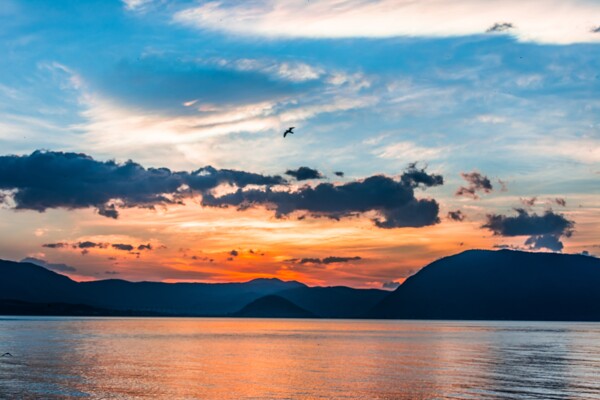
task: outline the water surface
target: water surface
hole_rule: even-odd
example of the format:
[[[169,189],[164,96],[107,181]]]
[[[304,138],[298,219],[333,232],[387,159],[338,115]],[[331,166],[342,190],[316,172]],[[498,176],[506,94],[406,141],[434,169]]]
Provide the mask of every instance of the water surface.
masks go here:
[[[600,399],[600,324],[582,323],[301,320],[238,319],[114,318],[31,318],[0,317],[0,354],[9,351],[15,356],[0,358],[0,399],[7,399],[294,399],[420,399],[443,398],[478,399],[487,398],[552,399],[579,398]]]

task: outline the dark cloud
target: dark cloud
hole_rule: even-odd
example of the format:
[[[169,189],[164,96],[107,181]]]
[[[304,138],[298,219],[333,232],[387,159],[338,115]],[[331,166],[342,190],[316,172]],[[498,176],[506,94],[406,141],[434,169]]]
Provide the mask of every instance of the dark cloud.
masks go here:
[[[476,171],[466,173],[462,171],[461,176],[468,182],[468,186],[462,186],[456,191],[455,196],[464,196],[471,197],[475,199],[479,199],[478,192],[490,193],[493,189],[491,182],[488,177]]]
[[[42,211],[51,208],[62,208],[71,209],[96,207],[100,215],[111,218],[118,218],[118,212],[115,202],[122,207],[144,207],[151,208],[157,205],[179,204],[187,197],[193,196],[193,191],[203,193],[216,187],[221,184],[227,184],[241,188],[250,185],[272,185],[285,183],[284,179],[278,176],[267,176],[241,171],[223,169],[219,170],[209,166],[190,172],[174,172],[164,168],[145,168],[131,160],[122,164],[112,161],[100,162],[84,154],[42,151],[36,151],[30,155],[20,156],[0,156],[0,190],[16,190],[13,196],[15,208]]]
[[[148,251],[153,250],[153,246],[150,244],[141,244],[136,247],[135,245],[123,243],[117,243],[113,244],[107,243],[99,243],[88,241],[84,241],[82,242],[76,242],[71,244],[67,243],[51,243],[41,245],[44,247],[56,249],[61,248],[71,247],[77,249],[82,249],[87,251],[83,254],[87,254],[89,249],[96,248],[105,249],[111,247],[118,250],[131,252],[137,248],[138,251],[146,250]],[[134,254],[141,254],[139,253],[131,253]]]
[[[345,173],[344,175],[344,172],[340,171],[335,171],[334,174],[339,177],[344,177]]]
[[[443,185],[443,177],[440,175],[427,173],[424,168],[418,169],[414,163],[411,163],[408,168],[401,176],[401,182],[407,186],[415,188],[421,185],[424,187],[429,187],[434,186]]]
[[[530,198],[520,198],[520,202],[525,206],[527,207],[531,207],[534,206],[537,200],[537,197],[532,197]]]
[[[98,207],[98,214],[109,218],[116,219],[118,218],[119,214],[114,204],[109,204],[111,205],[102,205]]]
[[[240,254],[239,253],[237,250],[231,250],[229,253],[231,256],[236,257]]]
[[[323,179],[323,176],[318,170],[307,167],[300,167],[296,170],[287,170],[284,174],[294,177],[298,181],[314,179]]]
[[[311,258],[291,259],[286,261],[297,264],[325,264],[342,263],[346,263],[354,261],[360,261],[362,258],[358,256],[350,257],[329,256],[324,258]]]
[[[382,284],[382,288],[385,289],[389,289],[393,290],[399,287],[400,285],[400,283],[392,281],[388,281],[390,282],[385,282]]]
[[[560,241],[560,237],[570,237],[574,230],[574,222],[569,220],[561,214],[555,213],[551,210],[546,211],[542,216],[534,213],[528,213],[525,209],[516,208],[517,216],[507,216],[495,214],[487,214],[487,221],[482,227],[491,230],[495,235],[504,236],[530,236],[524,243],[532,249],[537,249],[546,248],[555,251],[560,251],[564,247]]]
[[[491,32],[501,32],[509,30],[514,28],[514,25],[511,23],[504,22],[502,23],[496,23],[486,30],[486,32],[490,33]]]
[[[454,211],[449,211],[447,215],[448,219],[459,222],[464,221],[466,217],[462,212],[461,210],[456,210]]]
[[[563,198],[555,198],[554,201],[557,205],[564,207],[566,207],[566,200]]]
[[[134,248],[134,246],[129,244],[122,244],[118,243],[116,244],[112,244],[112,247],[115,249],[123,251],[132,251]]]
[[[107,246],[106,244],[102,243],[97,243],[89,241],[85,241],[83,242],[78,242],[73,244],[74,249],[75,248],[85,249],[94,248],[106,248]]]
[[[65,264],[59,263],[50,263],[44,260],[36,258],[31,257],[27,257],[20,261],[22,263],[29,263],[37,265],[54,271],[61,272],[76,272],[77,270],[76,268]]]
[[[62,248],[68,247],[70,245],[67,243],[46,243],[48,244],[43,244],[42,247],[51,248],[53,249]]]
[[[274,209],[277,217],[285,216],[296,211],[305,211],[314,216],[322,216],[337,219],[371,211],[379,215],[372,220],[380,228],[421,227],[439,223],[439,205],[434,199],[417,199],[414,192],[415,188],[443,185],[443,178],[439,175],[429,174],[412,166],[397,180],[383,175],[376,175],[362,180],[336,185],[329,183],[322,183],[314,187],[305,186],[294,191],[288,190],[275,191],[268,187],[264,189],[239,190],[217,197],[210,193],[203,196],[202,202],[203,206],[218,207],[234,206],[243,209],[257,205],[263,205]]]
[[[562,251],[563,247],[563,243],[560,241],[558,237],[554,235],[549,234],[547,235],[538,235],[529,237],[525,242],[525,245],[532,249],[547,249],[558,252]]]

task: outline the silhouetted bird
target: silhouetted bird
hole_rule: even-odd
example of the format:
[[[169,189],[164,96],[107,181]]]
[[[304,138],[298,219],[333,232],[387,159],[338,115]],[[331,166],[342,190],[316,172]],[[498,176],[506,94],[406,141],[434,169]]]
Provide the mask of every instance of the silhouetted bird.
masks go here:
[[[0,357],[12,357],[12,354],[8,352],[5,353],[1,356]]]
[[[291,127],[289,128],[284,132],[283,137],[285,138],[288,134],[292,134],[294,133],[293,130],[295,127]]]

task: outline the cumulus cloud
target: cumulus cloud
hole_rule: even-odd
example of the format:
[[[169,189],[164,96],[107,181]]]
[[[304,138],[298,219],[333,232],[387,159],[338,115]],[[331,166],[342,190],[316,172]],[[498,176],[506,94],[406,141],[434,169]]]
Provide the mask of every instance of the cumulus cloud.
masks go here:
[[[493,31],[502,31],[514,26],[519,27],[510,31],[519,40],[561,44],[598,41],[593,29],[590,33],[590,16],[600,14],[600,3],[583,0],[571,0],[561,3],[561,7],[551,7],[546,0],[460,0],[441,3],[437,0],[384,0],[374,1],[352,0],[329,1],[323,0],[261,0],[245,2],[226,1],[208,1],[179,10],[173,18],[176,22],[202,30],[216,30],[244,36],[251,35],[271,37],[345,38],[350,37],[395,37],[402,36],[439,37],[477,35],[498,25]]]
[[[76,272],[77,270],[76,268],[65,264],[59,263],[50,263],[45,260],[40,259],[32,257],[26,257],[19,262],[24,263],[29,263],[37,265],[54,271],[61,272]]]
[[[298,181],[316,179],[323,179],[323,176],[318,170],[303,166],[298,168],[297,170],[287,170],[284,174],[294,177]]]
[[[448,219],[459,222],[464,221],[466,217],[462,211],[460,210],[456,210],[454,211],[449,211],[447,215]]]
[[[455,194],[457,196],[464,196],[471,197],[475,199],[479,199],[478,192],[490,193],[493,189],[490,179],[486,176],[476,171],[466,173],[462,171],[461,175],[468,183],[468,185],[459,187]]]
[[[513,236],[530,236],[524,243],[532,249],[537,249],[546,248],[556,252],[562,250],[563,245],[559,238],[564,237],[570,237],[574,230],[574,222],[567,219],[563,214],[554,213],[551,209],[540,215],[534,213],[530,213],[524,209],[516,208],[517,216],[508,216],[496,214],[487,214],[487,221],[482,227],[491,230],[495,235],[512,237]]]
[[[316,216],[323,216],[336,219],[369,212],[374,212],[378,215],[372,219],[375,225],[382,228],[421,227],[439,223],[439,204],[433,199],[417,199],[414,192],[417,187],[424,188],[443,184],[442,176],[428,173],[412,165],[397,179],[381,175],[372,176],[363,180],[340,184],[322,183],[314,187],[305,186],[296,190],[274,190],[270,188],[245,190],[239,189],[235,192],[219,196],[209,193],[203,196],[202,202],[203,206],[218,207],[235,206],[242,210],[259,204],[275,210],[276,216],[281,217],[297,211],[304,211]]]
[[[84,154],[43,151],[36,151],[29,155],[19,156],[14,155],[0,156],[0,189],[15,191],[12,197],[16,209],[25,209],[41,211],[51,208],[62,208],[71,209],[95,207],[101,215],[115,219],[119,215],[115,204],[124,207],[144,207],[151,208],[157,205],[180,204],[185,198],[193,195],[195,191],[202,193],[212,189],[222,184],[227,184],[242,188],[248,185],[268,185],[281,184],[286,181],[278,176],[268,176],[242,171],[223,169],[219,170],[209,166],[190,172],[175,172],[165,168],[145,168],[131,160],[121,164],[114,161],[98,161]]]

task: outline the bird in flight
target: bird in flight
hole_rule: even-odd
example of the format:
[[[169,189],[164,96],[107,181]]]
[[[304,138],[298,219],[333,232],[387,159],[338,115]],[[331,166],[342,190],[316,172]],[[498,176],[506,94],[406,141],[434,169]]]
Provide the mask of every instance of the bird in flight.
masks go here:
[[[296,127],[292,127],[288,128],[284,133],[283,135],[284,139],[288,134],[294,134],[293,129]]]
[[[4,353],[1,357],[12,357],[12,354],[8,352]]]

